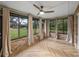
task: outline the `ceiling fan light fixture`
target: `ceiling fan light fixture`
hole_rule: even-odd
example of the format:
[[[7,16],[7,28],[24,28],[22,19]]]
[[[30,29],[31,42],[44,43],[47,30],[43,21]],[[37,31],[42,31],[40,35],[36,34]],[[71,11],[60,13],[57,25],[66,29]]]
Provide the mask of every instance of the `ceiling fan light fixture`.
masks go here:
[[[45,13],[42,11],[41,10],[40,15],[43,15]]]

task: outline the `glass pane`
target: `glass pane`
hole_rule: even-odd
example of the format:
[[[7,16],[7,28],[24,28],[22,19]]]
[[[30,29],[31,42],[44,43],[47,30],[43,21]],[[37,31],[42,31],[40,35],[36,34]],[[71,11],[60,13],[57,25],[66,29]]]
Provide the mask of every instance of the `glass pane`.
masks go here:
[[[28,35],[28,32],[27,34],[28,31],[27,32],[28,29],[28,23],[27,18],[19,18],[20,22],[19,21],[20,27],[20,37],[23,37]]]
[[[38,34],[39,32],[39,20],[37,20],[37,25],[36,23],[37,27],[36,33]]]
[[[64,23],[62,19],[60,20],[58,20],[58,31],[59,33],[63,33],[63,27]]]
[[[58,20],[58,32],[61,33],[67,33],[67,19],[61,19],[63,20]]]
[[[18,21],[18,17],[12,16],[10,18],[10,36],[12,40],[18,38],[18,26],[19,22]]]
[[[33,32],[34,36],[36,34],[38,34],[39,30],[38,32],[39,28],[39,23],[37,19],[34,19],[33,22]]]
[[[64,20],[64,26],[63,24],[64,29],[63,29],[65,34],[66,32],[67,34],[67,19]]]
[[[50,32],[55,32],[56,26],[56,20],[50,20]]]

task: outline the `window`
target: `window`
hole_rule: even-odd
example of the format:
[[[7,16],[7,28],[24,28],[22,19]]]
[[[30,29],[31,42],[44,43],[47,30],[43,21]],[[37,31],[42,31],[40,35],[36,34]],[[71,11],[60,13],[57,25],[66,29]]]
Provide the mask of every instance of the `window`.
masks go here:
[[[63,19],[57,20],[58,22],[57,21],[58,25],[57,28],[58,26],[58,33],[63,33],[63,26],[64,22],[63,24]]]
[[[50,28],[50,32],[55,32],[56,28],[56,20],[50,20],[50,26],[49,24]]]
[[[58,33],[63,33],[63,34],[67,33],[67,18],[63,18],[61,19],[56,20],[58,21],[54,20],[56,19],[50,20],[50,26],[49,24],[50,28],[50,32],[55,32],[56,28],[56,22],[58,26],[57,25],[57,29]]]
[[[33,34],[35,35],[39,33],[39,30],[38,32],[39,28],[39,23],[38,19],[34,18],[33,21]]]
[[[27,37],[28,31],[28,21],[26,20],[28,20],[26,16],[21,16],[17,15],[19,16],[13,15],[11,16],[10,17],[10,36],[12,40],[23,37]]]
[[[63,32],[67,34],[67,19],[64,19],[63,22],[64,22],[63,27],[64,32],[63,30]]]
[[[20,25],[19,23],[20,29],[20,37],[23,37],[28,35],[28,30],[27,32],[28,28],[28,23],[27,18],[19,18],[20,22],[19,21]]]
[[[18,20],[19,20],[18,17],[14,16],[11,16],[10,19],[10,35],[11,39],[15,39],[18,38],[18,23],[19,25]]]
[[[63,33],[63,34],[67,33],[67,19],[61,19],[59,20],[58,21],[58,33]]]

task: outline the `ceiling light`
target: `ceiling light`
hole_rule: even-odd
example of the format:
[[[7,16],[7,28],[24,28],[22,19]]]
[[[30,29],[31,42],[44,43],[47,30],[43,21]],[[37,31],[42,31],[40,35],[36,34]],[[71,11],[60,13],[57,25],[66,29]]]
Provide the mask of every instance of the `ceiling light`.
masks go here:
[[[43,12],[42,10],[40,13],[41,15],[45,13]]]

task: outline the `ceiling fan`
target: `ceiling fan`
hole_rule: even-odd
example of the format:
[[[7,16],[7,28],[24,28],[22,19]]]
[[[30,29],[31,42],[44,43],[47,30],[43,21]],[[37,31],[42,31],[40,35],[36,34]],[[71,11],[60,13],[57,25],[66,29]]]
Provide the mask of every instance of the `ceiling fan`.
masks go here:
[[[43,10],[44,6],[42,4],[39,8],[37,5],[33,4],[33,6],[37,8],[40,12],[39,11],[37,15],[47,13],[51,13],[55,11],[45,11]]]

